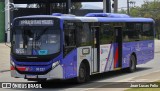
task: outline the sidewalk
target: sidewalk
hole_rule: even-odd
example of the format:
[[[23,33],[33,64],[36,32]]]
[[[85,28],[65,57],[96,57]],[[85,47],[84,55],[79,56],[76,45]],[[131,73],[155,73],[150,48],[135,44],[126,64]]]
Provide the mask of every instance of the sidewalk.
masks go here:
[[[4,43],[0,43],[0,72],[4,71],[8,71],[10,68],[10,48],[5,45]],[[160,40],[155,40],[155,50],[156,54],[158,52],[160,52]]]
[[[155,53],[160,52],[160,40],[155,40]]]
[[[4,43],[0,43],[0,72],[4,71],[8,71],[10,68],[10,48],[5,45]]]

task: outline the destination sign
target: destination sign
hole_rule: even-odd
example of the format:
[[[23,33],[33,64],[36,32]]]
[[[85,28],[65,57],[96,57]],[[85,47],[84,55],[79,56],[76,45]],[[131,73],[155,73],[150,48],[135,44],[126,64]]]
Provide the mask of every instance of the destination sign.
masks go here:
[[[54,25],[54,21],[52,20],[20,20],[19,23],[19,25],[23,26],[27,25],[32,26],[53,26]]]

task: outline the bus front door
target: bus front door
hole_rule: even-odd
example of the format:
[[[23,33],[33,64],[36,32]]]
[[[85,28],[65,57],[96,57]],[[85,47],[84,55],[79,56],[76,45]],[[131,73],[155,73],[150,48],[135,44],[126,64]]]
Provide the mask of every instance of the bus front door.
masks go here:
[[[123,34],[122,29],[122,27],[120,26],[116,26],[118,27],[114,27],[116,35],[116,40],[115,40],[118,46],[118,67],[115,68],[121,68],[122,66],[122,37],[123,39],[122,32]]]
[[[93,44],[92,49],[93,47],[92,58],[92,72],[95,73],[99,72],[99,68],[100,62],[99,63],[100,58],[99,49],[100,51],[99,38],[99,27],[92,27],[93,35]]]

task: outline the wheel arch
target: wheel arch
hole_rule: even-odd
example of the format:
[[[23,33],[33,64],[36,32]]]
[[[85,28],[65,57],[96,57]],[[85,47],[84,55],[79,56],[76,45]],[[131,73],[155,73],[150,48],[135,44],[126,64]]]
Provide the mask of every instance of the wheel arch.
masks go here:
[[[87,59],[83,59],[80,64],[81,66],[82,63],[85,64],[86,68],[87,66],[87,71],[89,74],[90,76],[91,72],[91,67],[89,61]]]

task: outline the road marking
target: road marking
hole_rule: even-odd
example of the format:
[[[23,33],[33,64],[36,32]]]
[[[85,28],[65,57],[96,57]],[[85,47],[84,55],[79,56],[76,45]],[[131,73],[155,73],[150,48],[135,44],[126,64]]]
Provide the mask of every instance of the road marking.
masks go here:
[[[158,53],[160,53],[160,51],[156,52],[153,52],[157,54]]]
[[[148,73],[137,76],[136,76],[129,78],[117,81],[115,82],[128,82],[126,81],[131,82],[144,82],[148,80],[149,79],[138,79],[138,81],[136,80],[131,80],[137,77],[139,77],[147,75],[158,72],[160,72],[160,70],[156,70],[156,71],[151,72],[153,73]],[[105,85],[96,86],[93,88],[89,88],[82,90],[79,91],[86,91],[91,90],[102,87],[106,85],[112,85],[110,84],[103,84]],[[152,80],[151,82],[153,82]]]
[[[132,79],[130,80],[128,81],[130,82],[145,82],[149,79]]]

